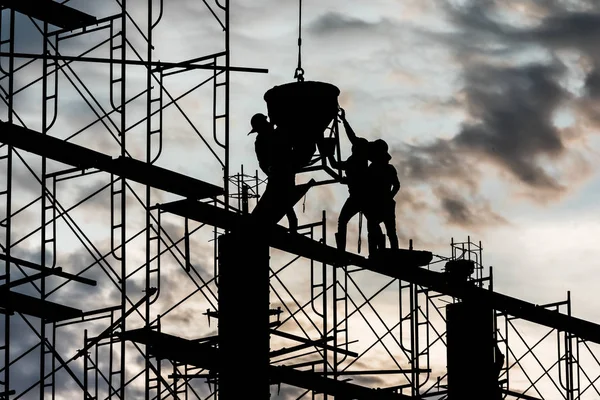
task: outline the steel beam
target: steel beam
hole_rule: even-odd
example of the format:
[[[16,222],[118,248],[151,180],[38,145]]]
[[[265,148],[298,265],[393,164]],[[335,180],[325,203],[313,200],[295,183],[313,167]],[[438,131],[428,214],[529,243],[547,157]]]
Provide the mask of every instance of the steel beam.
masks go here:
[[[108,155],[47,135],[43,135],[38,132],[6,122],[0,121],[0,143],[5,143],[37,155],[46,157],[62,163],[85,169],[94,168],[146,185],[191,199],[200,199],[216,197],[223,194],[223,189],[215,185],[163,168],[156,166],[128,157],[119,157],[115,159]]]
[[[0,4],[6,7],[31,17],[65,29],[75,29],[94,24],[97,22],[95,17],[55,1],[49,0],[0,0]]]
[[[436,292],[464,300],[468,300],[483,304],[490,308],[512,316],[551,328],[570,333],[581,339],[600,344],[600,325],[554,311],[538,305],[486,289],[477,287],[473,283],[453,280],[447,274],[416,267],[426,265],[431,259],[431,253],[411,250],[387,251],[370,259],[348,252],[342,252],[332,247],[314,241],[306,237],[289,233],[284,227],[275,226],[269,236],[270,245],[275,248],[332,265],[352,265],[393,278],[427,287]],[[245,216],[204,203],[183,200],[156,206],[160,209],[180,216],[228,230],[238,229],[250,221],[251,216]]]
[[[12,311],[44,319],[47,322],[56,322],[82,316],[82,311],[74,308],[43,300],[26,295],[21,293],[8,291],[0,291],[0,306],[9,312]]]

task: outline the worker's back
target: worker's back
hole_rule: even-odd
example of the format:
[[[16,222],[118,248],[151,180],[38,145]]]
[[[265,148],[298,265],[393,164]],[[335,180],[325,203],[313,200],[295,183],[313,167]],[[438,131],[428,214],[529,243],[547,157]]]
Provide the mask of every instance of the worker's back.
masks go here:
[[[352,147],[352,153],[348,158],[344,164],[344,168],[346,173],[346,183],[347,183],[350,196],[357,198],[364,196],[366,191],[366,185],[368,166],[368,150],[369,142],[363,138],[358,138],[354,143]]]
[[[276,130],[268,130],[270,131],[259,132],[255,141],[255,150],[260,168],[266,175],[270,176],[274,173],[285,173],[290,167],[291,146],[289,141],[283,133]]]
[[[366,190],[366,183],[368,167],[368,162],[367,158],[353,154],[354,155],[349,156],[345,163],[346,181],[350,196],[356,197],[360,197],[364,195]]]
[[[367,189],[369,194],[369,198],[375,202],[380,201],[384,201],[391,198],[391,191],[394,184],[398,180],[396,168],[387,162],[377,161],[379,162],[372,162],[368,168],[366,180],[367,184]]]

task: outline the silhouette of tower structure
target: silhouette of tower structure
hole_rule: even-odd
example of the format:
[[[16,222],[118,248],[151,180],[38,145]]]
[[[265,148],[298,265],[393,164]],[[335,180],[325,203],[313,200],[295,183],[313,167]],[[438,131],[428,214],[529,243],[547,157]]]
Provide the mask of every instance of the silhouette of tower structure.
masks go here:
[[[203,2],[202,17],[222,31],[219,51],[173,62],[159,62],[156,55],[162,20],[173,5],[163,0],[118,0],[110,6],[41,0],[4,0],[0,2],[0,275],[0,399],[61,398],[106,399],[232,399],[245,389],[248,398],[379,399],[455,399],[468,393],[489,399],[497,389],[504,398],[590,400],[598,396],[600,326],[571,316],[571,299],[539,306],[494,292],[492,270],[484,270],[482,243],[452,241],[449,258],[409,248],[370,259],[329,246],[327,217],[300,225],[297,234],[257,225],[247,214],[261,191],[259,176],[232,172],[230,158],[230,73],[263,73],[267,70],[230,65],[230,1]],[[169,148],[183,139],[165,128],[182,125],[191,137],[185,144],[215,165],[184,172],[169,162]],[[505,357],[497,379],[470,388],[469,382],[493,369],[495,344]],[[210,101],[209,114],[192,117],[184,101],[200,92]],[[187,88],[174,89],[184,75]]]

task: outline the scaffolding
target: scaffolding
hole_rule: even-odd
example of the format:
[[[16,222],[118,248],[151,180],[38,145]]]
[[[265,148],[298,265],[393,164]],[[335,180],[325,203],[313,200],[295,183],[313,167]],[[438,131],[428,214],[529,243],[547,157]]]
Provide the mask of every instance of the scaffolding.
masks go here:
[[[575,400],[598,397],[600,325],[572,317],[570,299],[540,306],[494,292],[492,270],[484,268],[482,243],[451,241],[449,257],[409,248],[368,258],[340,251],[328,244],[327,217],[300,225],[296,235],[279,226],[272,230],[256,225],[249,214],[265,183],[257,174],[233,173],[230,160],[230,73],[266,73],[266,69],[231,66],[229,1],[202,2],[200,10],[222,35],[216,51],[173,62],[156,61],[156,42],[170,5],[161,0],[116,0],[101,8],[72,2],[6,0],[1,3],[0,36],[0,240],[2,339],[0,346],[0,398],[168,399],[228,399],[244,388],[257,398],[367,399],[452,398],[453,384],[446,367],[454,351],[470,351],[448,345],[447,305],[477,303],[490,312],[488,335],[505,357],[499,372],[498,387],[502,398]],[[206,168],[211,174],[198,176],[170,165],[168,149],[182,137],[165,130],[176,117],[191,136],[185,143],[214,164]],[[209,112],[197,119],[183,103],[201,90],[210,102]],[[319,154],[303,172],[325,171],[329,178],[315,184],[329,184],[340,177]],[[448,269],[456,264],[474,266],[461,280]],[[328,127],[328,137],[338,140],[336,121]],[[451,371],[452,376],[468,375],[470,367]]]

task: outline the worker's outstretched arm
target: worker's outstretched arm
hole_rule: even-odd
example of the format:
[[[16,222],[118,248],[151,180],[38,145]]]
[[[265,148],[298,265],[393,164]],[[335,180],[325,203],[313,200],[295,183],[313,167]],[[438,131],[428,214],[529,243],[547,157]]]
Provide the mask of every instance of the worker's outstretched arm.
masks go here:
[[[329,164],[330,164],[332,168],[336,169],[345,170],[346,168],[345,162],[336,160],[334,154],[329,154],[328,156]]]
[[[349,139],[351,143],[351,144],[355,144],[357,137],[355,133],[347,121],[345,117],[345,113],[344,109],[340,109],[340,114],[339,114],[344,126],[344,128]]]

